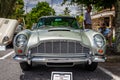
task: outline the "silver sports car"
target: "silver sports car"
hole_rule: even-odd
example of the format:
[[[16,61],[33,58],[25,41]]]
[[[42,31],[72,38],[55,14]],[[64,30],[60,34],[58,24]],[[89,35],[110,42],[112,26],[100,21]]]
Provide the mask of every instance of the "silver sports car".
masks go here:
[[[98,62],[105,62],[105,56],[106,45],[106,41],[102,34],[98,32],[88,29],[80,29],[80,27],[77,21],[74,17],[60,16],[43,16],[45,17],[41,17],[36,25],[32,27],[32,30],[24,30],[17,34],[14,39],[14,48],[16,55],[15,53],[14,59],[19,62],[22,69],[23,70],[29,70],[31,67],[33,62],[41,65],[45,65],[49,67],[68,67],[81,64],[85,64],[85,69],[90,71],[94,71],[97,68]]]

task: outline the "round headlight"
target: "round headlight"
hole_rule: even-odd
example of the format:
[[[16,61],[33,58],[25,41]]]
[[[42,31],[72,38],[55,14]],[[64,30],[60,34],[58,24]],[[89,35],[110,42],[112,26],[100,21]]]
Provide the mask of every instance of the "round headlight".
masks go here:
[[[26,35],[22,34],[21,34],[17,36],[16,41],[16,46],[18,47],[22,47],[26,45],[27,43],[27,39]]]
[[[94,36],[94,41],[97,47],[101,47],[99,48],[103,47],[104,43],[105,44],[104,38],[100,35],[98,34]]]

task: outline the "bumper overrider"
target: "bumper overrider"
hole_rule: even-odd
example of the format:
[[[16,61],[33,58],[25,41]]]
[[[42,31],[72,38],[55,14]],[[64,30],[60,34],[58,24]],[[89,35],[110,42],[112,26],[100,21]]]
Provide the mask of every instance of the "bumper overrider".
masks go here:
[[[46,57],[36,56],[30,57],[17,55],[13,57],[14,59],[15,60],[21,62],[29,62],[27,63],[33,62],[48,66],[52,65],[52,66],[56,64],[60,65],[69,64],[71,66],[73,66],[79,64],[86,63],[91,64],[93,62],[105,62],[106,58],[105,56],[97,56],[85,57],[81,56],[83,57]]]

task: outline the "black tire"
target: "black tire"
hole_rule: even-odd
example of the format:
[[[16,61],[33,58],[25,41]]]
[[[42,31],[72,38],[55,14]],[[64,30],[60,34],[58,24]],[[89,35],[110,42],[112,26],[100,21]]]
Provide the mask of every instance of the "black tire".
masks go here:
[[[29,71],[31,67],[31,65],[30,65],[26,62],[20,62],[20,66],[23,71]]]
[[[98,62],[92,62],[90,65],[88,64],[85,65],[85,69],[89,71],[95,71],[98,65]]]

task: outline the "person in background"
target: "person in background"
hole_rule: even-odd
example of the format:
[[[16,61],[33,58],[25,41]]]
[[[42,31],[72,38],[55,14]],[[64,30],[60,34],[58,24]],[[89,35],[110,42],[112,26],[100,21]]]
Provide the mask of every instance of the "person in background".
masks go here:
[[[86,29],[92,29],[92,24],[90,12],[91,12],[92,8],[90,5],[88,5],[86,10],[87,10],[84,15],[84,25]]]
[[[101,28],[100,26],[99,30],[103,35],[106,39],[107,41],[108,39],[108,46],[111,47],[112,47],[112,32],[110,28],[107,28],[105,23],[102,23]]]

